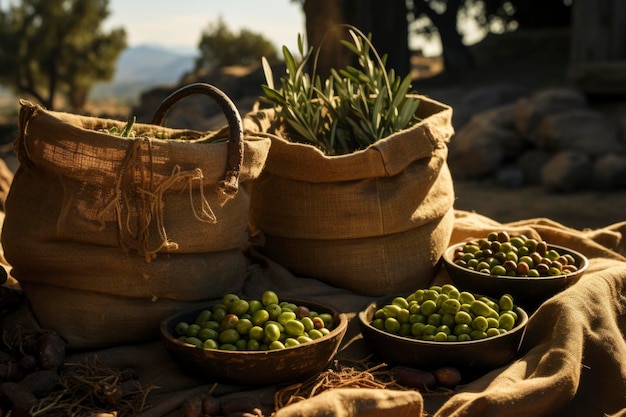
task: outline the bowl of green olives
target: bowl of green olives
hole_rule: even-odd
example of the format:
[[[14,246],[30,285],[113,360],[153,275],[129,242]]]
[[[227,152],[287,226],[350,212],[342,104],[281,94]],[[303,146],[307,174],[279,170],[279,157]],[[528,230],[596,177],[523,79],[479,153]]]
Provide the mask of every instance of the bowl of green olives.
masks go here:
[[[507,294],[497,299],[459,290],[452,283],[418,290],[410,294],[394,295],[380,298],[368,304],[358,315],[363,338],[374,354],[387,363],[427,369],[449,366],[478,371],[493,369],[509,363],[517,355],[528,321],[528,314],[515,304],[514,298]]]
[[[347,329],[348,321],[346,315],[326,306],[309,301],[297,300],[280,300],[274,291],[265,291],[260,299],[245,299],[235,294],[228,294],[216,303],[207,306],[177,313],[163,320],[160,327],[161,339],[170,355],[184,371],[208,381],[247,385],[275,384],[303,380],[320,372],[326,368],[338,350]]]
[[[443,262],[454,284],[464,289],[495,297],[507,293],[513,295],[520,304],[527,308],[536,307],[552,296],[576,283],[588,268],[590,262],[584,255],[572,249],[519,235],[510,235],[507,231],[490,232],[485,238],[470,240],[450,246],[443,254]]]

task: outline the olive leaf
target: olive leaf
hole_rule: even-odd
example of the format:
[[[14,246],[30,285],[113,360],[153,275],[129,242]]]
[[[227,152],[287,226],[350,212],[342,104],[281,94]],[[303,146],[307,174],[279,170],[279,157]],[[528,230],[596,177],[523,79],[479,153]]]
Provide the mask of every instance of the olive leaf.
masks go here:
[[[258,100],[272,106],[288,130],[289,140],[314,145],[329,155],[347,154],[362,149],[391,134],[409,127],[421,120],[416,115],[420,100],[410,91],[411,85],[410,74],[400,80],[393,69],[386,71],[386,56],[380,57],[371,43],[371,34],[366,36],[352,25],[341,25],[347,27],[353,42],[342,40],[341,44],[355,55],[359,66],[349,66],[339,70],[332,68],[329,77],[322,81],[319,76],[306,72],[307,63],[312,59],[314,50],[310,48],[305,52],[302,36],[298,34],[298,51],[303,58],[298,62],[286,47],[282,48],[286,70],[280,78],[281,85],[278,89],[274,84],[273,73],[267,60],[263,56],[262,63],[267,85],[262,85],[263,94]]]

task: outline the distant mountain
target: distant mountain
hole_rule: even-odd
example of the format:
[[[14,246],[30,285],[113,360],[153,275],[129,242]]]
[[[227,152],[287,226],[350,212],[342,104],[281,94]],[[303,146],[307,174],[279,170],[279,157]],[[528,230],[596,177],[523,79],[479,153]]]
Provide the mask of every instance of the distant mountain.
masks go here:
[[[127,48],[119,57],[115,75],[111,82],[98,85],[91,90],[90,99],[100,99],[108,97],[114,97],[124,101],[135,101],[141,92],[154,86],[177,83],[184,74],[193,69],[195,56],[188,52],[179,52],[159,46],[149,45],[142,45]]]
[[[120,55],[113,83],[136,82],[143,82],[166,83],[177,82],[181,75],[193,68],[195,56],[188,54],[178,53],[162,47],[149,45],[142,45],[128,48]]]

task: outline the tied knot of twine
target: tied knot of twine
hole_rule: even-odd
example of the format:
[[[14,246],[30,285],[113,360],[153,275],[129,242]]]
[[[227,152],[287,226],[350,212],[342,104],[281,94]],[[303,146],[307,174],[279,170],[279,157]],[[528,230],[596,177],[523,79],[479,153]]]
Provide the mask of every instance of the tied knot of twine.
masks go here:
[[[159,183],[155,185],[152,151],[152,141],[148,138],[140,138],[135,141],[128,154],[121,172],[127,172],[133,180],[133,186],[127,188],[128,192],[121,192],[121,184],[117,186],[119,198],[116,210],[120,240],[123,249],[128,252],[132,249],[137,249],[139,253],[145,256],[147,263],[155,258],[160,251],[174,251],[179,248],[179,244],[171,240],[168,236],[165,225],[165,213],[164,194],[175,185],[183,183],[182,190],[188,190],[189,196],[189,203],[195,218],[200,222],[213,224],[217,223],[217,218],[205,195],[204,176],[200,168],[183,171],[179,165],[174,166],[169,176]],[[158,235],[155,246],[151,247],[151,232],[155,228]],[[147,164],[142,156],[141,148],[148,148]],[[194,199],[194,184],[197,184],[199,205]],[[227,200],[235,194],[222,190]],[[125,241],[124,236],[130,236],[130,241]],[[124,216],[123,206],[128,207]],[[133,213],[137,215],[133,223]],[[131,208],[135,208],[136,214]]]

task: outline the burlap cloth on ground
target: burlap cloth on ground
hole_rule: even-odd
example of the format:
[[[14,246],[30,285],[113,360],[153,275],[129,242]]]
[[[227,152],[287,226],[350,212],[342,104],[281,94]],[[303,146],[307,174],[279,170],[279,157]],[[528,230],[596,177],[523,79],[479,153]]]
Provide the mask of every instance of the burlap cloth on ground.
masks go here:
[[[626,222],[610,225],[602,229],[581,231],[570,229],[547,219],[529,219],[503,225],[478,214],[456,210],[454,231],[451,243],[495,229],[520,230],[530,234],[538,233],[549,242],[579,250],[590,258],[590,269],[576,285],[545,302],[531,317],[518,359],[508,365],[490,372],[446,395],[431,395],[410,390],[354,388],[328,390],[318,395],[282,408],[275,413],[276,417],[308,416],[387,416],[394,417],[427,415],[436,417],[451,416],[572,416],[597,417],[626,415],[626,238]],[[211,390],[222,399],[253,397],[273,411],[274,395],[280,386],[268,386],[254,389],[199,380],[184,374],[170,358],[160,341],[120,347],[71,355],[67,359],[72,361],[94,356],[107,365],[116,368],[133,367],[137,372],[142,384],[154,386],[148,396],[142,417],[179,417],[182,401],[194,393]],[[337,358],[360,360],[368,355],[368,350],[361,338],[354,315],[371,299],[332,287],[316,280],[295,277],[281,266],[253,253],[243,294],[254,298],[267,289],[275,289],[284,297],[308,298],[348,313],[352,320]],[[441,282],[449,280],[442,268],[435,280]],[[22,311],[19,319],[27,321],[28,311]]]

